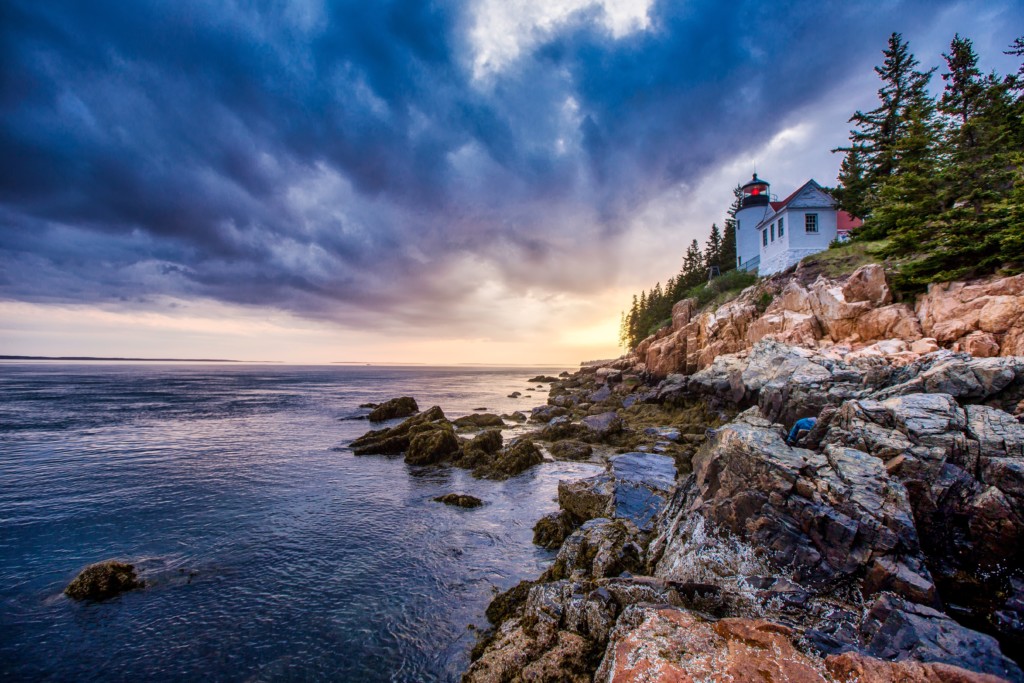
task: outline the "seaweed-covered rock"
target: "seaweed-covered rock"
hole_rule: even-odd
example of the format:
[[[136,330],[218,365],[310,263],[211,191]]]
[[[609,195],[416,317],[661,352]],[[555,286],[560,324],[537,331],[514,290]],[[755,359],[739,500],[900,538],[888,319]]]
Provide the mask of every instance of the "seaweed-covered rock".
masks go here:
[[[133,565],[115,560],[106,560],[86,567],[64,590],[64,594],[70,598],[77,600],[104,600],[115,596],[121,593],[143,587],[145,583],[138,579]]]
[[[417,433],[411,437],[405,457],[405,462],[416,465],[436,464],[460,452],[460,442],[449,425],[441,425],[434,428]]]
[[[527,416],[520,411],[515,411],[510,414],[503,414],[501,417],[506,420],[513,422],[520,423],[527,421]]]
[[[473,471],[474,476],[491,479],[506,479],[519,474],[537,464],[543,462],[543,456],[537,447],[527,439],[517,439],[508,445],[488,462]]]
[[[407,419],[395,427],[378,430],[373,430],[356,439],[350,444],[355,455],[363,455],[378,454],[389,455],[400,454],[408,449],[412,437],[421,432],[434,430],[441,427],[452,428],[440,407],[434,406],[428,410]]]
[[[565,539],[573,532],[574,526],[570,517],[563,511],[558,511],[541,517],[535,525],[533,540],[535,544],[547,549],[556,549],[560,547]]]
[[[554,418],[561,416],[568,415],[570,410],[562,406],[546,405],[535,407],[531,412],[530,420],[534,422],[549,422]]]
[[[490,455],[497,453],[503,447],[503,438],[500,430],[494,429],[489,429],[475,436],[470,442],[469,447],[478,449]]]
[[[580,461],[590,458],[593,452],[593,448],[589,444],[574,440],[564,440],[553,443],[549,449],[552,456],[557,459],[564,460]]]
[[[550,376],[542,375],[538,375],[528,380],[528,382],[533,383],[545,383],[558,382],[559,378]]]
[[[396,418],[407,417],[414,414],[419,410],[418,405],[414,398],[410,397],[397,397],[389,400],[374,407],[368,417],[369,421],[376,422],[384,421]]]
[[[504,428],[505,424],[501,417],[495,414],[485,413],[469,415],[455,419],[451,422],[458,428],[476,428],[497,427]]]
[[[628,521],[599,518],[587,522],[565,539],[553,564],[542,577],[546,581],[558,580],[567,578],[577,581],[618,576],[624,572],[641,573],[643,568],[641,556],[642,550],[639,543],[639,530]]]
[[[470,495],[450,493],[433,498],[433,500],[447,505],[465,508],[473,508],[483,506],[483,501],[476,497]]]

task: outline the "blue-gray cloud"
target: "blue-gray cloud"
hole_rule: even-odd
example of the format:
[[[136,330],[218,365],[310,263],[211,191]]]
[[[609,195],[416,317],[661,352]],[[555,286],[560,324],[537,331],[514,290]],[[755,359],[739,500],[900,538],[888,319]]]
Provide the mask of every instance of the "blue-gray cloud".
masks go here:
[[[284,308],[303,314],[343,319],[357,308],[416,320],[415,311],[443,309],[475,286],[443,277],[455,259],[470,256],[512,281],[523,276],[508,261],[549,263],[568,239],[601,240],[617,233],[629,212],[672,183],[692,182],[713,165],[769,140],[791,113],[830,94],[852,71],[872,62],[888,34],[935,15],[936,2],[904,2],[865,7],[843,2],[655,3],[648,29],[613,38],[591,8],[577,13],[484,83],[473,81],[469,4],[410,0],[236,3],[6,0],[0,14],[0,297],[33,301],[143,301],[156,295],[198,296]],[[551,286],[563,286],[574,265],[561,254]],[[543,288],[544,269],[529,271]]]

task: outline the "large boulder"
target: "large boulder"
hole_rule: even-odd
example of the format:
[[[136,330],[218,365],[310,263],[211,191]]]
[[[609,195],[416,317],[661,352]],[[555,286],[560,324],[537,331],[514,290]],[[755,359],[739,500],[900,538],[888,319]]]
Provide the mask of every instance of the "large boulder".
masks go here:
[[[490,459],[473,470],[473,475],[478,477],[492,479],[506,479],[517,475],[538,464],[543,462],[543,456],[537,447],[529,440],[520,438],[512,442]]]
[[[442,425],[432,429],[421,431],[411,436],[408,448],[405,455],[405,462],[414,465],[426,465],[439,463],[459,453],[462,446],[449,425]]]
[[[417,434],[447,427],[450,431],[451,427],[440,407],[434,406],[428,410],[409,418],[395,427],[378,430],[372,430],[350,443],[355,455],[383,454],[388,455],[400,454],[408,449],[412,438]]]
[[[922,605],[911,603],[892,595],[881,595],[867,609],[861,628],[866,653],[882,659],[907,659],[948,664],[979,672],[995,675],[1010,681],[1024,681],[1024,675],[1018,665],[1003,654],[995,638],[964,627],[938,610]]]
[[[925,550],[944,575],[952,576],[962,570],[990,572],[997,567],[1019,563],[1024,532],[1024,426],[1002,410],[983,405],[960,406],[950,393],[901,394],[881,401],[865,400],[846,402],[832,418],[824,441],[860,449],[880,459],[888,472],[906,486]]]
[[[592,415],[588,415],[581,420],[581,425],[587,429],[591,439],[598,441],[602,441],[622,431],[623,427],[623,421],[615,411],[610,411]]]
[[[580,461],[589,459],[593,452],[592,446],[583,442],[569,439],[555,442],[549,449],[552,456],[557,459],[564,460]]]
[[[481,414],[473,414],[458,418],[452,421],[453,425],[458,428],[473,429],[492,427],[504,428],[505,424],[502,418],[496,414],[485,413]]]
[[[641,558],[642,550],[637,540],[638,530],[629,521],[598,518],[587,522],[565,539],[552,566],[543,575],[542,580],[549,581],[569,578],[575,581],[618,576],[624,572],[641,573],[644,565]]]
[[[766,551],[776,564],[790,568],[796,581],[820,588],[867,574],[863,587],[867,592],[890,590],[929,604],[936,599],[935,587],[924,561],[905,488],[888,475],[881,461],[859,450],[833,445],[821,453],[788,446],[777,429],[750,412],[716,432],[714,439],[694,457],[693,501],[689,512],[698,513],[716,526]]]
[[[530,420],[534,422],[549,422],[554,418],[570,414],[569,410],[561,406],[549,405],[537,406],[531,411]]]
[[[611,682],[626,681],[758,681],[774,683],[824,683],[825,679],[820,670],[820,663],[797,650],[792,643],[794,633],[785,626],[757,619],[723,619],[716,622],[707,621],[686,610],[651,604],[637,604],[627,607],[619,619],[594,680]]]
[[[413,397],[397,397],[389,400],[375,407],[369,414],[368,419],[372,422],[378,422],[403,417],[407,417],[416,413],[419,409],[417,403]]]
[[[929,286],[926,294],[919,297],[916,304],[916,312],[925,333],[945,344],[960,344],[964,346],[972,334],[981,333],[995,346],[995,353],[1004,356],[1024,356],[1024,283],[1024,274],[985,282],[971,283],[959,282],[934,284]]]
[[[133,565],[115,560],[108,560],[86,566],[64,590],[64,594],[71,599],[80,600],[104,600],[115,596],[121,593],[143,587],[145,583],[138,578]]]

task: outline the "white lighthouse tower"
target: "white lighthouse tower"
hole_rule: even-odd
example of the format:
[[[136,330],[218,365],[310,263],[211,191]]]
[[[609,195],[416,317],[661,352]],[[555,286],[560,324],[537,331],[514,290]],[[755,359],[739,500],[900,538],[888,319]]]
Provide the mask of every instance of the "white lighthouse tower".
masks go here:
[[[737,268],[757,272],[760,260],[760,241],[757,226],[771,213],[769,187],[769,183],[758,178],[755,172],[750,181],[743,185],[740,208],[736,215],[736,240]]]

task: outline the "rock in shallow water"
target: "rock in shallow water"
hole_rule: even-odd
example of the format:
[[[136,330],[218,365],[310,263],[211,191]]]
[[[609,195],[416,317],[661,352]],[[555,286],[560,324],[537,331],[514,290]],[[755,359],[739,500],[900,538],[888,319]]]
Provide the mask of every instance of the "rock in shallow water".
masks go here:
[[[368,416],[368,419],[373,422],[378,422],[403,417],[407,417],[416,413],[419,409],[415,399],[411,397],[397,397],[389,400],[375,407]]]
[[[433,498],[433,500],[447,505],[465,508],[473,508],[483,506],[483,501],[476,497],[470,495],[450,493]]]
[[[636,452],[609,457],[609,472],[578,481],[559,483],[559,501],[562,508],[578,523],[598,517],[609,517],[628,520],[644,532],[653,528],[653,519],[664,507],[675,485],[676,470],[673,458],[650,453]]]
[[[481,414],[469,415],[455,419],[452,422],[456,427],[469,429],[491,427],[505,427],[505,424],[501,417],[495,414],[485,413]]]
[[[113,597],[121,593],[143,587],[145,583],[138,579],[133,565],[114,560],[107,560],[87,566],[64,590],[64,594],[70,598],[77,600],[101,600]]]

